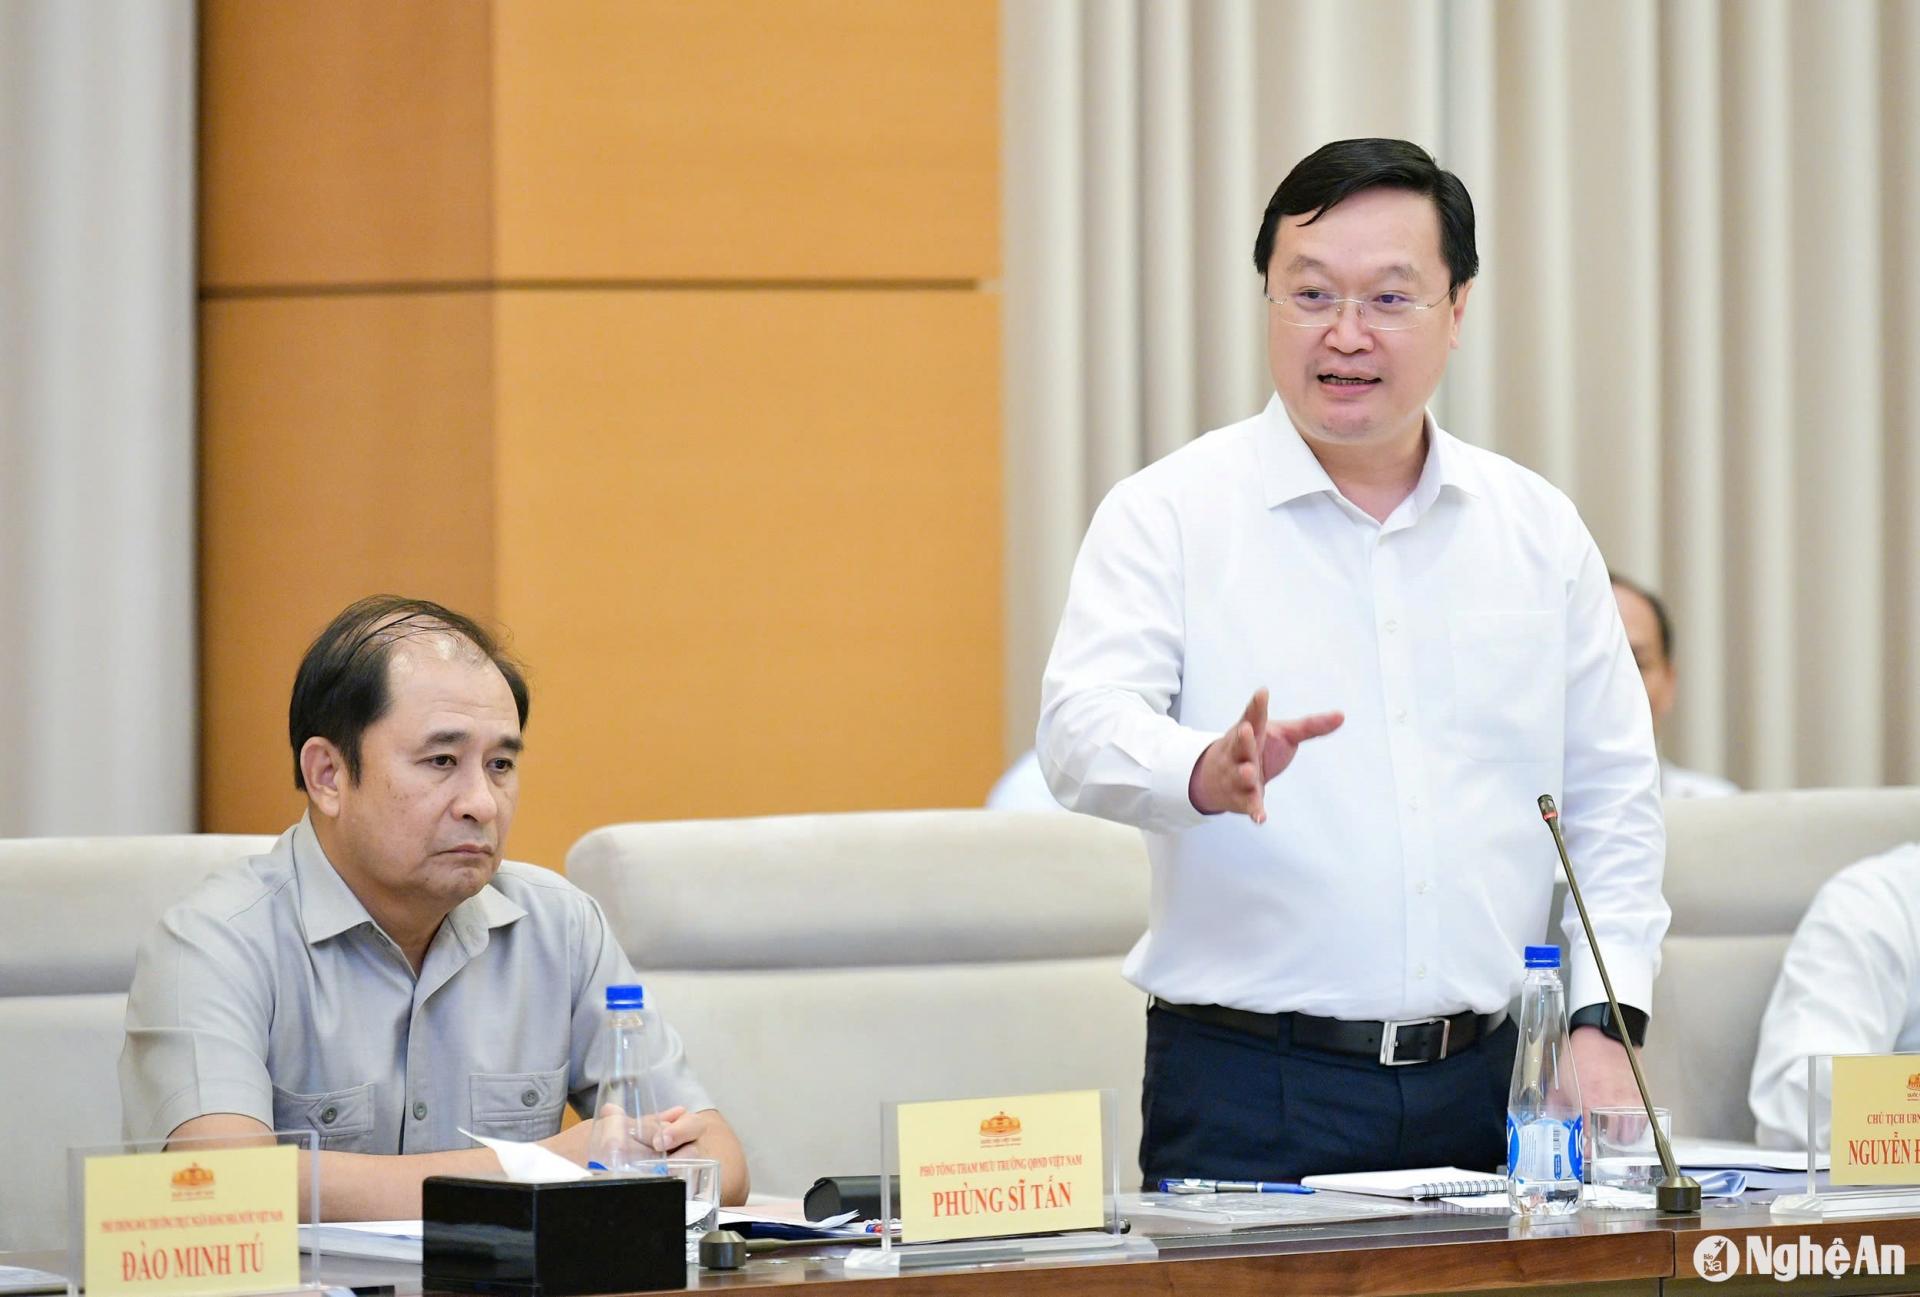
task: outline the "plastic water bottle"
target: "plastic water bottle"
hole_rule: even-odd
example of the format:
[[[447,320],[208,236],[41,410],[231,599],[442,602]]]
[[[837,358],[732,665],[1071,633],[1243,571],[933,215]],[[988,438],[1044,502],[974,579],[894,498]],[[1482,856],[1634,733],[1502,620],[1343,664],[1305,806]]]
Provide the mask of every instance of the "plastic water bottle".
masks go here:
[[[589,1146],[589,1169],[614,1173],[649,1172],[663,1174],[662,1155],[652,1145],[644,1118],[659,1111],[654,1092],[652,1072],[653,1043],[642,985],[623,984],[606,987],[605,1071],[595,1108]]]
[[[1563,1214],[1577,1211],[1581,1201],[1583,1120],[1581,1099],[1570,1050],[1565,994],[1560,977],[1560,952],[1557,946],[1529,946],[1525,948],[1526,975],[1521,994],[1518,1048],[1513,1069],[1507,1110],[1508,1194],[1514,1211],[1527,1216]]]

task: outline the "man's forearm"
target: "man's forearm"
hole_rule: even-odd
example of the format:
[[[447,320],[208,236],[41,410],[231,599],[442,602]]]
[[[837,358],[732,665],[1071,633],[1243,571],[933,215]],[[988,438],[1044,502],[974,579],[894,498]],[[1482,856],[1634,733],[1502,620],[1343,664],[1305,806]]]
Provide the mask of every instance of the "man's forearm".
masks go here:
[[[711,1157],[720,1162],[721,1172],[721,1199],[723,1205],[737,1206],[745,1203],[749,1190],[748,1170],[743,1152],[736,1141],[728,1140],[708,1149],[701,1150],[700,1156]]]
[[[410,1155],[380,1155],[339,1152],[319,1152],[320,1208],[322,1221],[411,1220],[422,1215],[422,1184],[431,1175],[496,1175],[502,1170],[494,1152],[483,1147]],[[307,1154],[301,1157],[303,1180],[307,1170]]]
[[[737,1206],[745,1202],[750,1190],[748,1166],[742,1145],[722,1114],[716,1109],[704,1109],[693,1115],[700,1125],[699,1135],[690,1142],[676,1146],[670,1156],[710,1158],[720,1162],[722,1205]]]
[[[488,1175],[500,1172],[500,1163],[492,1151],[485,1147],[409,1155],[380,1155],[325,1151],[319,1152],[320,1220],[333,1221],[416,1219],[422,1215],[422,1184],[429,1175]],[[273,1136],[270,1128],[259,1119],[232,1112],[200,1115],[178,1125],[169,1136],[169,1141],[229,1139],[241,1144],[257,1144]],[[302,1151],[298,1157],[302,1184],[312,1171],[311,1154]],[[303,1193],[298,1206],[303,1220],[309,1216],[310,1204]]]

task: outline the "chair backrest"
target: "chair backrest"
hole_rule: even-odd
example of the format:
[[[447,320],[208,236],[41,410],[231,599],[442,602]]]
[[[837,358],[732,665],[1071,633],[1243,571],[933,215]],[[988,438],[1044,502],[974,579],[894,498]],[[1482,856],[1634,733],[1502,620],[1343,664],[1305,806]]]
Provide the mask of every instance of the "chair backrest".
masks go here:
[[[1143,840],[1134,830],[1081,816],[963,810],[848,814],[610,826],[587,835],[568,853],[568,877],[599,900],[629,957],[680,1032],[692,1062],[746,1145],[756,1190],[796,1196],[821,1175],[872,1173],[878,1165],[881,1102],[1109,1087],[1119,1092],[1118,1162],[1123,1183],[1136,1185],[1145,1001],[1118,973],[1123,955],[1146,928],[1147,866]]]
[[[1656,1102],[1671,1108],[1677,1133],[1750,1142],[1756,1131],[1746,1097],[1761,1020],[1789,942],[1818,887],[1846,865],[1920,837],[1920,788],[1887,788],[1750,793],[1719,799],[1669,801],[1665,806],[1669,846],[1664,890],[1674,913],[1654,991],[1645,1071]]]
[[[272,838],[201,835],[0,840],[0,989],[0,1167],[0,1249],[57,1248],[65,1244],[67,1148],[118,1141],[121,1122],[117,1075],[126,996],[137,946],[162,913],[215,868],[267,848]]]

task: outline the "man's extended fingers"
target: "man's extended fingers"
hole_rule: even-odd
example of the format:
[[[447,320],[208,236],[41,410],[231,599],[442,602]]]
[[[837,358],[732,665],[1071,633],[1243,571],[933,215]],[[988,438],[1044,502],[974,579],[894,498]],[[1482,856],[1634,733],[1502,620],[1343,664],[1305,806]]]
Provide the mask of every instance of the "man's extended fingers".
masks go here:
[[[1244,719],[1235,729],[1230,750],[1231,757],[1235,763],[1257,762],[1260,754],[1259,737],[1260,732]]]
[[[1263,790],[1262,767],[1257,761],[1250,759],[1238,759],[1232,767],[1228,782],[1230,803],[1227,809],[1244,812],[1258,822],[1263,814]]]
[[[1243,714],[1242,720],[1251,727],[1252,732],[1257,735],[1264,735],[1267,731],[1268,719],[1269,691],[1264,687],[1256,690]]]
[[[1264,786],[1268,776],[1265,766],[1265,738],[1268,726],[1269,691],[1263,687],[1255,691],[1249,703],[1246,718],[1251,737],[1252,777],[1251,798],[1247,813],[1256,825],[1264,823]]]
[[[668,1151],[672,1146],[668,1141],[672,1125],[685,1116],[687,1110],[684,1105],[675,1105],[656,1113],[647,1115],[643,1123],[643,1129],[647,1143],[657,1151]],[[644,1129],[647,1124],[651,1125],[650,1132]]]
[[[1268,691],[1263,688],[1255,691],[1238,722],[1204,752],[1189,779],[1189,800],[1204,813],[1238,811],[1250,815],[1256,823],[1264,821],[1263,785],[1267,776],[1265,747],[1268,734]]]
[[[1289,721],[1275,722],[1271,731],[1295,746],[1309,739],[1324,736],[1337,730],[1344,722],[1344,714],[1338,711],[1316,714]]]

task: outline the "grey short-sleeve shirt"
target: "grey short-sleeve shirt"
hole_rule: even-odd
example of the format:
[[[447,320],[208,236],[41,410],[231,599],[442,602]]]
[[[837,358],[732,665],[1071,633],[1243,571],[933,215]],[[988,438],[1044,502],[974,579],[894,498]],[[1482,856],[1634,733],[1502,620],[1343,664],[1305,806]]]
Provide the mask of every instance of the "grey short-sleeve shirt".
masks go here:
[[[329,862],[304,817],[266,853],[218,871],[166,915],[137,952],[119,1069],[125,1138],[159,1140],[193,1117],[216,1113],[249,1115],[276,1129],[314,1129],[324,1149],[385,1154],[418,1153],[472,1146],[459,1129],[521,1141],[557,1133],[568,1097],[589,1112],[605,1065],[598,1039],[606,985],[637,980],[596,902],[557,874],[534,866],[504,861],[491,884],[452,911],[432,940],[417,980],[400,948],[381,930]],[[713,1107],[688,1065],[677,1034],[656,1010],[654,1086],[660,1106]]]

